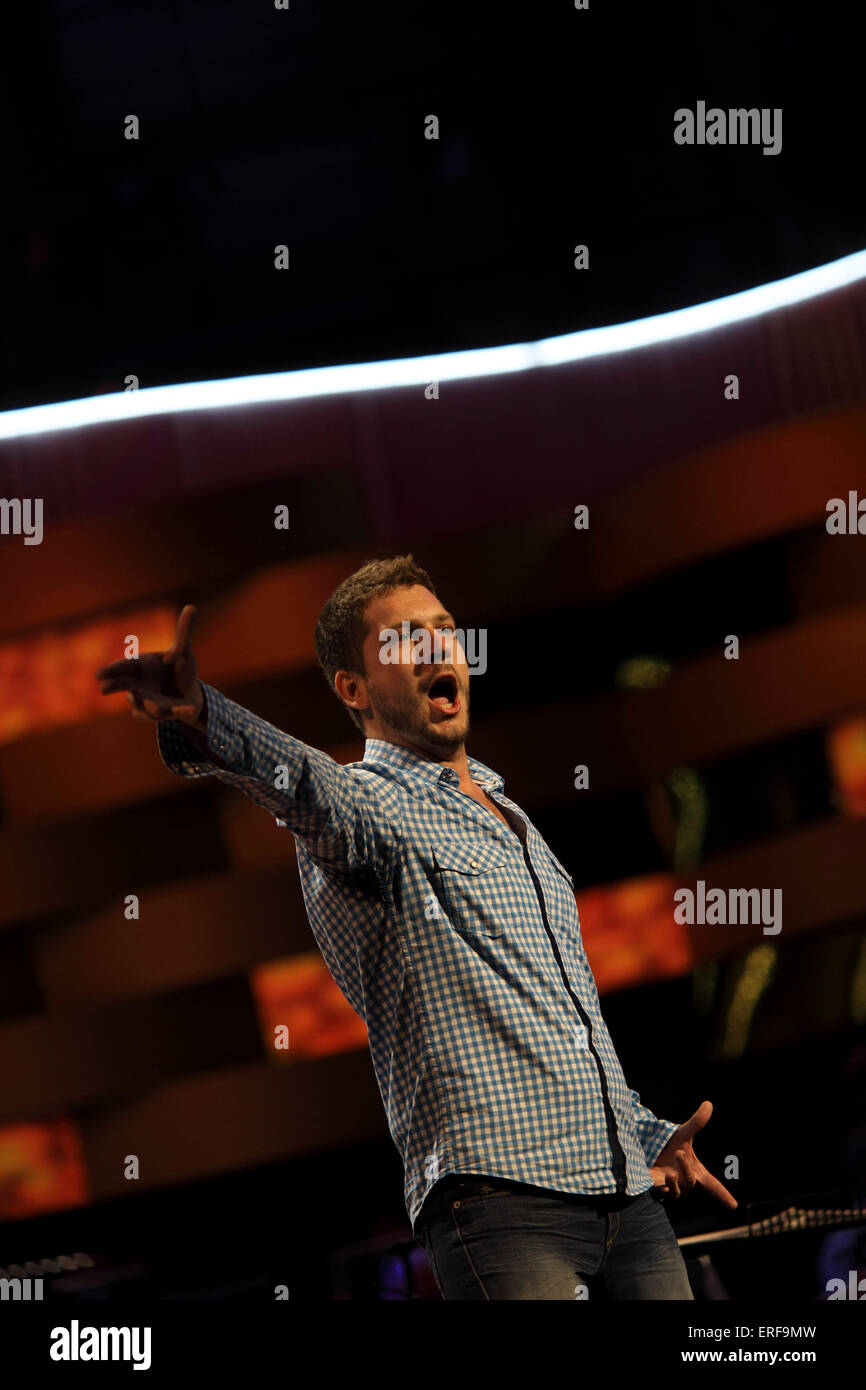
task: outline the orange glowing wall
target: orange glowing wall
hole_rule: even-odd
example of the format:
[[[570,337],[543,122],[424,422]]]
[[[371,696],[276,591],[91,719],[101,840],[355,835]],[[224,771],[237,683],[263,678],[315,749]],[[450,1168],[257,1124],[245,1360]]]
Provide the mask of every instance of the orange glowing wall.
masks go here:
[[[0,1128],[0,1218],[5,1220],[21,1218],[87,1204],[90,1200],[87,1176],[77,1127],[68,1120],[60,1119],[52,1123],[11,1125]]]
[[[841,809],[849,816],[860,817],[866,815],[866,715],[857,715],[840,722],[828,731],[827,738],[828,759],[836,790],[837,799]]]
[[[176,626],[176,611],[167,607],[152,607],[66,629],[44,632],[32,638],[0,644],[0,742],[9,742],[29,732],[81,721],[97,716],[117,713],[117,699],[109,700],[102,696],[93,672],[99,667],[125,655],[124,640],[132,634],[138,639],[140,651],[163,650],[172,644]]]
[[[685,974],[693,967],[693,953],[687,927],[674,921],[674,893],[678,885],[672,876],[663,874],[633,879],[617,884],[582,890],[577,895],[583,941],[600,993]]]
[[[320,1056],[367,1046],[367,1027],[344,998],[321,957],[316,952],[258,966],[250,975],[251,987],[259,1015],[265,1049],[269,1058],[278,1063],[290,1063],[294,1058]],[[288,1030],[288,1048],[275,1047],[275,1030],[281,1026]]]

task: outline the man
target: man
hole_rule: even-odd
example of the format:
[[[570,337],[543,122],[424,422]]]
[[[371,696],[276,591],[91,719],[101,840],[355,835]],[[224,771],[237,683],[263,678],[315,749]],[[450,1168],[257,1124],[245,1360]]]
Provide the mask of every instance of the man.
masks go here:
[[[171,650],[113,663],[97,672],[103,694],[125,690],[137,718],[156,721],[159,750],[168,769],[183,776],[215,775],[267,809],[294,833],[306,908],[316,941],[337,984],[367,1025],[372,1057],[393,1140],[404,1161],[406,1210],[445,1299],[583,1299],[597,1280],[607,1298],[690,1299],[691,1291],[670,1222],[657,1197],[702,1184],[731,1208],[737,1201],[698,1161],[691,1141],[713,1111],[708,1100],[681,1126],[656,1118],[629,1089],[601,1014],[594,980],[584,951],[571,877],[518,805],[504,795],[502,778],[466,754],[470,683],[466,655],[428,574],[409,555],[368,563],[339,586],[321,610],[314,641],[326,680],[366,739],[363,761],[345,766],[272,726],[199,681],[190,639],[195,609],[184,607]]]

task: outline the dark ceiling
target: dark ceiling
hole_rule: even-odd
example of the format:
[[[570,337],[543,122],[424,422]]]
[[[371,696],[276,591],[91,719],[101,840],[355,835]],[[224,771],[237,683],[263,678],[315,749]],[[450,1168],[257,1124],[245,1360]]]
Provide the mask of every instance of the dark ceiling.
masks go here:
[[[402,355],[533,338],[699,302],[830,260],[866,246],[855,43],[828,5],[796,11],[784,4],[615,4],[593,0],[586,12],[571,4],[375,4],[294,0],[285,12],[268,0],[104,0],[30,0],[17,10],[18,39],[6,42],[7,73],[2,86],[4,216],[2,220],[2,409],[115,389],[133,372],[142,385]],[[783,108],[783,152],[768,157],[758,148],[681,148],[673,140],[673,112],[702,100],[711,105]],[[590,246],[590,271],[572,268],[576,243]],[[274,246],[290,246],[290,270],[273,269]],[[440,140],[424,139],[424,119],[432,112],[440,120]],[[124,139],[124,118],[139,117],[140,140]]]

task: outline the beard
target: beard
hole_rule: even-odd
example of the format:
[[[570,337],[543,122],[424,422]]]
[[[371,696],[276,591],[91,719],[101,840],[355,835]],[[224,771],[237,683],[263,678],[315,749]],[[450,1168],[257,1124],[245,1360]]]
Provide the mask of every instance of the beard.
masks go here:
[[[459,691],[461,703],[461,713],[450,720],[437,724],[432,724],[426,716],[426,710],[419,704],[418,697],[408,694],[404,697],[380,692],[368,687],[370,691],[372,712],[393,730],[415,745],[436,755],[449,755],[461,746],[468,734],[468,691]]]

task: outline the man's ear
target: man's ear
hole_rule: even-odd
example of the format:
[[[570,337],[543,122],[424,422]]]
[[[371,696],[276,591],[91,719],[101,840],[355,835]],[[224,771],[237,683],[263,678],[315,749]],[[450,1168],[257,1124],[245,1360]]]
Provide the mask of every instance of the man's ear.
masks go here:
[[[356,673],[340,669],[334,676],[334,687],[339,697],[348,707],[360,713],[369,708],[369,698],[365,679]]]

